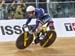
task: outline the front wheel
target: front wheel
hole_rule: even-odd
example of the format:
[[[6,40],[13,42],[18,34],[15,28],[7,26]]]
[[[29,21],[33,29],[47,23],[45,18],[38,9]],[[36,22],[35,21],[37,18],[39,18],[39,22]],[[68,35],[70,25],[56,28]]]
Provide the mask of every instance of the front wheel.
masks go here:
[[[53,44],[57,37],[56,32],[54,31],[49,31],[45,32],[47,33],[43,40],[40,41],[40,46],[44,47],[48,47],[52,44]]]
[[[26,48],[32,43],[33,39],[33,34],[27,33],[29,32],[25,32],[23,33],[17,38],[16,42],[16,46],[18,49],[22,49]]]

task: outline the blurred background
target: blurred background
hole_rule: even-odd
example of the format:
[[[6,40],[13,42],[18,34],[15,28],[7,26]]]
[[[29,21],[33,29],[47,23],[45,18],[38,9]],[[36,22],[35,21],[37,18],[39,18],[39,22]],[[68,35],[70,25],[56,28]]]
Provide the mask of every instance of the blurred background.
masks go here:
[[[26,11],[25,11],[27,6],[30,5],[32,5],[36,7],[37,8],[43,8],[47,14],[48,13],[52,18],[62,18],[75,17],[75,0],[0,0],[0,20],[5,20],[18,19],[25,19],[26,17]]]

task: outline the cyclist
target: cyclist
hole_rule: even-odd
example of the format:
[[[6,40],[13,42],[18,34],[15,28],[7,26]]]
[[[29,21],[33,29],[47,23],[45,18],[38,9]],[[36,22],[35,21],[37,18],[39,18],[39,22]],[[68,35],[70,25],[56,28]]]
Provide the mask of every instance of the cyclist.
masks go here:
[[[53,21],[48,14],[46,14],[43,8],[36,8],[33,6],[28,6],[26,9],[27,15],[28,13],[28,18],[26,23],[25,26],[28,25],[33,17],[36,17],[36,25],[33,27],[32,32],[34,33],[36,30],[37,28],[37,32],[38,34],[37,34],[39,37],[39,34],[42,30],[42,26],[46,23],[48,23],[47,25],[47,27],[48,25],[51,30],[55,30],[54,29]],[[39,38],[38,36],[35,40],[35,43],[38,43],[40,39]]]

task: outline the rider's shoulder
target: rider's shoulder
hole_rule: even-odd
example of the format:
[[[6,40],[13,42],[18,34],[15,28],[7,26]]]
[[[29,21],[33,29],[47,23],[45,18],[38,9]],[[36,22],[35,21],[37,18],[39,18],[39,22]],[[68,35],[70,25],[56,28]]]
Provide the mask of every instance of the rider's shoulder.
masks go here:
[[[44,9],[42,8],[36,8],[35,11],[40,13],[44,12]]]
[[[34,10],[45,10],[42,8],[37,8]]]

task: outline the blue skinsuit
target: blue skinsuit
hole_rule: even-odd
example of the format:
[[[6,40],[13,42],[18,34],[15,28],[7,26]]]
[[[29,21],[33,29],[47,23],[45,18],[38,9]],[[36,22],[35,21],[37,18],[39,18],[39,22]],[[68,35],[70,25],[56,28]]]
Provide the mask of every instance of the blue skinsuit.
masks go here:
[[[40,8],[36,8],[35,11],[35,15],[37,20],[36,21],[36,25],[33,27],[32,32],[34,32],[38,26],[41,21],[43,24],[44,24],[48,22],[52,21],[52,20],[49,15],[47,15],[44,11],[44,9]],[[32,18],[33,17],[28,17],[28,19],[26,23],[27,26],[30,22]]]

